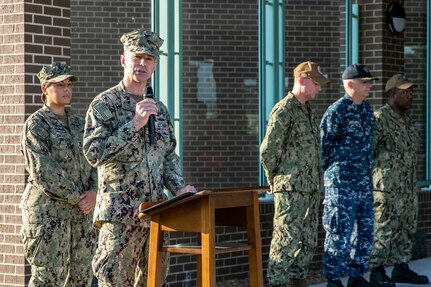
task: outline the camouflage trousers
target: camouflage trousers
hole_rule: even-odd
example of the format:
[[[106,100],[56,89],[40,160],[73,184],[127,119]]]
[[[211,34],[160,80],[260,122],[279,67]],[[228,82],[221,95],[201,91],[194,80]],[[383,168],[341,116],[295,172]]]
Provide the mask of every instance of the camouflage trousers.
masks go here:
[[[94,273],[98,280],[99,287],[143,287],[147,286],[147,274],[148,262],[150,229],[146,227],[127,225],[117,222],[103,222],[99,231],[99,241],[97,250],[92,262]],[[162,277],[165,281],[168,272],[169,262],[169,253],[163,253],[162,266]],[[165,233],[165,243],[169,241],[168,233]]]
[[[408,193],[386,192],[382,192],[374,191],[375,203],[374,239],[375,243],[374,248],[371,254],[370,263],[370,267],[386,265],[392,265],[400,263],[407,263],[411,259],[415,233],[416,233],[418,213],[418,197],[416,192]]]
[[[374,219],[373,200],[373,193],[371,190],[367,191],[358,191],[345,188],[337,188],[325,187],[325,193],[323,217],[323,226],[326,233],[324,246],[323,273],[328,280],[337,280],[347,274],[355,277],[364,274],[368,269],[369,256],[373,246],[373,223]]]
[[[91,260],[96,249],[97,231],[92,224],[92,216],[83,214],[73,219],[63,219],[49,216],[47,213],[42,217],[27,211],[23,211],[23,226],[21,231],[24,247],[25,256],[31,267],[31,276],[28,287],[90,287],[92,281],[93,275],[91,267]]]
[[[269,255],[267,277],[269,283],[273,285],[287,284],[290,279],[300,279],[308,277],[308,267],[313,257],[317,242],[318,214],[320,199],[320,193],[301,192],[296,191],[292,192],[282,192],[274,193],[274,210],[273,231]]]

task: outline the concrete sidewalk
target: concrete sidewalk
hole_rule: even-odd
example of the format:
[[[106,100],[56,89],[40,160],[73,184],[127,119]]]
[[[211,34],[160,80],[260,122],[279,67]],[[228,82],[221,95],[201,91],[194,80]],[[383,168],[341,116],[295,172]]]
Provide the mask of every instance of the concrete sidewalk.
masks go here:
[[[427,275],[430,281],[431,281],[431,257],[427,257],[427,258],[420,259],[413,261],[412,260],[409,264],[410,269],[411,269],[417,273],[423,275]],[[431,286],[431,284],[427,284],[421,285],[410,284],[396,283],[396,287],[414,287],[427,286]],[[386,274],[390,277],[393,268],[392,266],[386,268]],[[310,285],[308,286],[315,287],[325,287],[327,283],[322,283],[320,284]],[[348,277],[343,277],[342,280],[343,285],[346,286]],[[363,277],[369,280],[369,273],[368,273]]]

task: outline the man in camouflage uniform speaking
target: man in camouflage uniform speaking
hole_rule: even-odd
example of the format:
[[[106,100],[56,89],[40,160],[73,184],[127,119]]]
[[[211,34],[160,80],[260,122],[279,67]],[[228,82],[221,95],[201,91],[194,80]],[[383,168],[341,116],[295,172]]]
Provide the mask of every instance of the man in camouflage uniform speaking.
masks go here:
[[[414,83],[410,82],[405,75],[396,74],[387,81],[385,89],[388,96],[388,103],[375,112],[378,125],[376,137],[375,156],[373,175],[374,186],[375,210],[374,238],[375,244],[371,254],[370,263],[371,270],[370,281],[374,286],[394,287],[395,283],[426,284],[428,280],[427,276],[420,275],[409,269],[408,263],[412,255],[412,249],[417,226],[418,206],[418,200],[416,184],[417,146],[419,137],[414,127],[413,122],[408,113],[412,105]],[[385,273],[384,265],[395,265],[390,279]]]
[[[308,274],[308,267],[312,259],[317,242],[318,212],[322,188],[322,172],[320,156],[319,128],[316,114],[310,105],[309,101],[315,99],[322,86],[330,81],[321,72],[319,66],[313,62],[305,62],[298,65],[294,70],[294,85],[292,91],[274,107],[270,115],[267,132],[260,148],[262,162],[268,182],[274,195],[274,214],[272,239],[270,249],[267,279],[272,286],[287,286],[290,279],[292,286],[305,286],[305,279]]]
[[[343,286],[340,280],[345,274],[349,275],[348,286],[371,286],[362,276],[368,269],[369,256],[373,245],[373,201],[372,178],[374,143],[376,124],[372,107],[365,101],[372,86],[372,81],[376,79],[364,65],[355,64],[346,68],[342,75],[345,95],[330,106],[325,113],[321,121],[322,162],[324,174],[325,197],[324,201],[323,226],[326,232],[323,263],[324,267],[324,274],[328,281],[328,287],[339,287]]]
[[[25,158],[25,166],[29,174],[28,183],[23,194],[21,202],[23,225],[21,232],[23,240],[26,259],[30,263],[32,275],[28,287],[45,287],[49,286],[68,287],[90,287],[93,276],[91,268],[91,260],[96,249],[97,233],[92,223],[92,213],[96,200],[97,178],[97,171],[88,164],[82,151],[82,141],[84,129],[84,119],[73,114],[64,108],[72,102],[72,81],[76,80],[67,64],[60,62],[55,62],[50,65],[44,66],[38,74],[43,94],[42,98],[44,105],[26,120],[22,136],[21,148]]]
[[[98,249],[93,259],[93,270],[99,281],[99,286],[146,286],[149,228],[145,223],[139,221],[136,212],[141,202],[158,201],[167,199],[162,189],[167,188],[174,196],[186,192],[195,192],[195,188],[184,183],[179,159],[175,152],[176,140],[167,109],[160,101],[143,97],[148,81],[156,68],[160,47],[164,41],[155,33],[139,29],[123,35],[120,40],[124,46],[124,52],[121,56],[121,64],[124,69],[124,76],[120,83],[95,97],[87,111],[84,139],[84,152],[87,159],[92,165],[98,167],[99,175],[99,188],[94,217],[95,224],[100,228]],[[147,123],[151,114],[155,116],[155,141],[150,145]],[[166,275],[167,258],[164,259],[165,272]]]

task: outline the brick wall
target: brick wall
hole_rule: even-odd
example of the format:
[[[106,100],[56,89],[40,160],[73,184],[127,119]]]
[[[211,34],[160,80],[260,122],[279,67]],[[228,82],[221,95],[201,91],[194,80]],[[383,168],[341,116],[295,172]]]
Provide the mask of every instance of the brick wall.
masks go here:
[[[19,242],[19,234],[21,221],[20,212],[18,205],[24,184],[24,170],[22,159],[19,155],[19,135],[24,118],[25,102],[24,96],[25,92],[24,35],[24,6],[23,1],[4,1],[0,3],[0,112],[0,211],[0,286],[22,286],[24,281],[24,258],[22,254],[22,248]]]
[[[68,0],[52,6],[52,1],[13,1],[7,0],[0,4],[1,31],[0,36],[0,59],[1,119],[0,164],[1,168],[0,201],[0,286],[23,286],[29,272],[23,254],[23,249],[20,243],[21,211],[18,204],[25,184],[25,171],[19,145],[19,140],[25,118],[36,109],[40,107],[40,89],[35,75],[40,69],[41,64],[48,64],[55,60],[65,60],[69,59],[70,41],[70,30]]]
[[[425,80],[426,74],[426,1],[406,1],[404,6],[406,11],[406,29],[403,34],[404,40],[404,71],[411,81],[415,82],[417,86],[414,90],[414,97],[412,111],[412,115],[420,135],[423,135],[419,143],[418,164],[418,179],[424,179],[426,170],[425,163],[426,149],[425,144],[426,124],[425,120],[426,114],[426,84]],[[401,37],[399,35],[391,37]]]
[[[257,87],[258,73],[258,32],[257,1],[211,1],[189,0],[183,2],[183,46],[184,50],[183,57],[183,114],[184,146],[183,150],[184,170],[187,180],[194,183],[198,188],[218,188],[230,186],[257,185],[258,181],[258,132],[257,128],[258,102]],[[212,73],[206,77],[198,73],[204,64],[212,65]],[[214,84],[214,93],[204,94],[200,88],[206,80],[208,85]]]
[[[290,80],[286,92],[292,88],[293,82],[293,70],[299,63],[310,60],[318,63],[331,80],[329,84],[323,87],[317,98],[312,103],[319,115],[323,115],[329,105],[341,96],[340,83],[341,72],[340,69],[341,60],[344,56],[344,51],[340,46],[345,44],[341,33],[344,33],[344,19],[340,17],[340,13],[344,13],[343,6],[344,1],[327,1],[311,0],[303,1],[298,0],[294,1],[286,1],[285,18],[285,61],[286,65],[285,76]]]
[[[74,92],[73,109],[77,114],[85,115],[88,105],[96,95],[113,86],[119,83],[123,76],[123,69],[120,63],[120,56],[123,52],[123,48],[119,40],[122,34],[131,30],[143,27],[150,30],[151,26],[150,19],[151,11],[150,0],[145,1],[127,0],[123,1],[101,0],[92,1],[78,0],[70,0],[71,12],[71,32],[72,36],[71,49],[71,58],[72,70],[78,77],[78,81],[74,85]]]
[[[89,103],[95,95],[120,81],[122,74],[119,58],[122,51],[119,36],[137,27],[150,27],[150,1],[128,0],[124,1],[102,0],[91,1],[77,0],[66,1],[43,0],[6,0],[0,3],[0,109],[0,140],[0,286],[23,286],[29,271],[22,254],[19,233],[21,221],[18,204],[25,182],[23,160],[19,151],[19,136],[25,117],[40,107],[40,90],[36,74],[42,66],[56,60],[64,60],[70,63],[79,80],[74,86],[73,110],[84,115]],[[216,188],[249,185],[256,185],[258,181],[258,148],[257,123],[258,103],[257,90],[258,68],[258,27],[257,2],[245,0],[241,1],[183,0],[183,53],[184,100],[183,104],[184,136],[184,167],[186,179],[200,188]],[[375,88],[371,101],[378,108],[383,102],[383,85],[392,70],[405,69],[413,80],[418,80],[418,85],[413,113],[420,129],[425,130],[425,98],[424,73],[426,1],[406,1],[407,31],[401,36],[391,36],[384,25],[385,10],[389,0],[364,0],[361,4],[361,44],[360,57],[382,80]],[[320,115],[342,94],[340,77],[344,63],[344,1],[314,0],[288,0],[286,4],[286,76],[290,79],[285,91],[290,90],[292,71],[297,63],[307,60],[317,61],[333,81],[323,89],[314,105]],[[217,262],[218,281],[247,277],[247,256],[243,253],[219,255]],[[183,286],[184,279],[195,277],[195,256],[172,256],[169,286]],[[216,101],[209,101],[199,93],[198,65],[211,63],[216,90]],[[261,205],[262,243],[265,267],[271,237],[273,205],[264,201]],[[421,193],[420,228],[430,243],[431,193]],[[219,228],[218,232],[224,240],[243,240],[245,235],[242,230]],[[172,242],[194,242],[195,237],[189,234],[176,234]],[[316,268],[320,265],[323,235],[320,230],[318,251],[314,261]],[[424,176],[424,139],[421,144],[419,180]],[[415,52],[405,54],[404,61],[397,59],[404,56],[404,44]]]

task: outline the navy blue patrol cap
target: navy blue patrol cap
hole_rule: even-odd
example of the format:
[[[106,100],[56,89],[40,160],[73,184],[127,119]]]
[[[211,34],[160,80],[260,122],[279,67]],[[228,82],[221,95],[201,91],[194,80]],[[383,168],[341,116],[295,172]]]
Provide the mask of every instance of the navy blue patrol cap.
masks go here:
[[[366,66],[359,64],[354,64],[349,66],[343,71],[342,78],[343,80],[352,79],[356,79],[366,81],[378,80],[378,78],[373,76],[370,72],[368,68]]]

